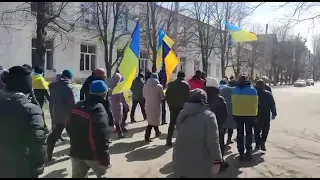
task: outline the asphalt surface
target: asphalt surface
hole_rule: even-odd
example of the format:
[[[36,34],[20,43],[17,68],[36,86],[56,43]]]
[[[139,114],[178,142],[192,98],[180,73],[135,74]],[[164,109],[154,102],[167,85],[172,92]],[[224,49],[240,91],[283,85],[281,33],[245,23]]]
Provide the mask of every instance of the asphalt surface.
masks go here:
[[[230,168],[218,176],[223,177],[320,177],[320,105],[320,84],[316,84],[315,86],[302,88],[287,87],[281,88],[273,88],[273,93],[277,104],[278,116],[271,124],[271,128],[267,143],[267,152],[258,151],[254,153],[252,162],[239,162],[235,142],[227,147],[227,153],[226,161],[230,163]],[[171,177],[172,169],[172,148],[165,147],[165,141],[168,125],[161,126],[160,129],[163,133],[160,138],[155,139],[149,144],[143,143],[146,121],[142,121],[142,116],[139,108],[136,109],[136,119],[141,122],[127,125],[129,130],[124,139],[118,140],[114,134],[113,138],[114,140],[110,148],[112,166],[107,173],[107,177],[127,178],[132,177],[134,178]],[[58,178],[71,177],[71,163],[68,155],[69,145],[68,141],[64,143],[58,142],[54,152],[54,160],[46,165],[45,172],[40,176],[47,178],[54,177]],[[47,109],[45,110],[46,120],[50,127],[51,122]],[[94,178],[96,177],[91,171],[88,178]],[[169,111],[167,111],[167,120],[169,120]],[[66,133],[63,135],[68,139]],[[234,137],[237,135],[235,131]],[[154,131],[151,135],[154,136]]]

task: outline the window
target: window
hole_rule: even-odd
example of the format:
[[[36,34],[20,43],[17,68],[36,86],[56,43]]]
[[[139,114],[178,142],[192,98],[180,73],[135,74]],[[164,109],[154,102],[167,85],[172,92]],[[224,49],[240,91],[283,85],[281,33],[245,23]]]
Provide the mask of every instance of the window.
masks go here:
[[[211,63],[209,61],[208,65],[207,69],[208,67],[207,72],[207,76],[210,76],[211,74]]]
[[[93,71],[96,67],[96,47],[94,46],[81,44],[80,63],[80,71]]]
[[[181,57],[180,60],[180,71],[181,71],[185,72],[186,68],[186,58],[185,57]]]
[[[140,58],[139,65],[139,69],[143,69],[142,70],[145,74],[145,71],[148,67],[149,58],[149,54],[146,52],[140,52]]]
[[[194,61],[194,72],[195,74],[197,70],[200,70],[200,61]]]
[[[216,76],[217,78],[220,77],[220,64],[217,64],[216,67]]]
[[[44,69],[48,70],[52,70],[54,69],[53,54],[53,40],[50,40],[46,42],[46,48],[45,61],[45,65]],[[33,38],[32,41],[32,67],[35,67],[37,55],[36,57],[36,43],[37,43],[36,39]]]
[[[119,12],[119,17],[117,27],[118,31],[127,32],[128,30],[128,16],[129,14],[128,9],[124,9],[124,10]]]

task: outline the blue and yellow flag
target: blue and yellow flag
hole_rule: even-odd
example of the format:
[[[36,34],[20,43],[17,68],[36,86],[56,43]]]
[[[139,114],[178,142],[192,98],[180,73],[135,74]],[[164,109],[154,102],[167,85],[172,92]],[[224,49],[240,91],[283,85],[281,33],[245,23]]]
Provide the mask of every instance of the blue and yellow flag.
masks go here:
[[[227,31],[228,29],[232,37],[232,41],[237,43],[240,42],[244,42],[257,41],[257,38],[256,34],[253,33],[245,30],[243,30],[236,26],[230,23],[226,22],[224,22]]]
[[[162,28],[158,28],[158,41],[157,54],[156,65],[156,69],[158,70],[162,68],[163,56],[163,42],[165,42],[170,49],[171,49],[174,43],[174,41],[169,37],[168,37]]]
[[[164,74],[163,76],[164,80],[163,78],[165,84],[169,81],[171,80],[172,74],[174,70],[179,63],[179,61],[177,57],[173,51],[168,44],[164,41],[163,40],[162,47],[162,66],[160,72],[160,73]]]
[[[132,34],[129,46],[127,46],[124,52],[124,55],[120,65],[118,69],[121,75],[124,79],[124,80],[117,85],[113,90],[113,94],[118,94],[126,91],[129,90],[135,77],[137,69],[139,64],[140,48],[140,32],[139,21],[138,21],[134,30]]]

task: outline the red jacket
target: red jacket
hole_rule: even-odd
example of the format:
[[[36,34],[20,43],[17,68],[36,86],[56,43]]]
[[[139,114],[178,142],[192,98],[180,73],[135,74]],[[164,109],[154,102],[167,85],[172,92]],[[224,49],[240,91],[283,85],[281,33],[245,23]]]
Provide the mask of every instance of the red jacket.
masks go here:
[[[201,79],[196,79],[192,78],[188,80],[188,83],[190,87],[190,90],[196,89],[197,88],[204,89],[204,87],[205,81]]]

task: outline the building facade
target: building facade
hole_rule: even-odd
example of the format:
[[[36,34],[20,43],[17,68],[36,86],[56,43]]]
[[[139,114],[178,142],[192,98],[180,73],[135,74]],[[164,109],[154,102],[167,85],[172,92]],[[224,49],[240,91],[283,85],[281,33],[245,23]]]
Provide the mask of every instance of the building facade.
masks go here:
[[[78,12],[82,12],[81,17],[74,30],[67,34],[58,34],[49,30],[47,32],[47,39],[45,61],[45,77],[50,78],[55,77],[56,72],[60,72],[65,69],[69,69],[73,71],[75,78],[80,79],[85,78],[91,74],[93,69],[101,67],[105,68],[104,55],[104,47],[99,38],[93,37],[98,33],[93,31],[85,31],[83,26],[90,26],[90,14],[80,11],[84,4],[83,2],[69,2],[65,10],[64,17],[68,22],[72,22],[76,20],[78,16]],[[8,15],[4,22],[0,24],[0,65],[5,68],[9,68],[15,65],[29,64],[32,65],[35,58],[35,53],[36,23],[35,16],[29,16],[28,22],[25,21],[25,14],[17,12],[16,16]],[[202,70],[201,57],[192,45],[187,43],[178,47],[177,54],[180,61],[176,71],[181,70],[186,72],[188,78],[192,76],[196,70]],[[145,4],[141,3],[135,3],[139,5],[127,11],[129,15],[120,17],[121,18],[118,22],[118,26],[130,33],[120,38],[115,45],[112,51],[113,59],[117,59],[122,54],[121,52],[128,41],[135,24],[133,20],[128,17],[133,14],[138,18]],[[209,61],[208,75],[221,79],[221,68],[219,60],[216,56],[212,55]],[[139,68],[143,69],[147,68],[151,70],[152,64],[150,60],[150,55],[147,47],[141,45]],[[1,2],[0,12],[3,13],[22,6],[26,8],[30,7],[30,11],[32,11],[31,3],[13,2]],[[179,25],[178,30],[181,35],[184,30],[183,23],[180,23],[180,19],[188,18],[179,14],[178,19]],[[147,39],[141,35],[141,44],[146,43]],[[163,11],[163,17],[167,14],[168,9]],[[190,21],[195,21],[189,18]]]

